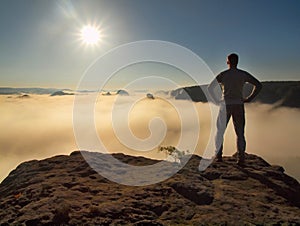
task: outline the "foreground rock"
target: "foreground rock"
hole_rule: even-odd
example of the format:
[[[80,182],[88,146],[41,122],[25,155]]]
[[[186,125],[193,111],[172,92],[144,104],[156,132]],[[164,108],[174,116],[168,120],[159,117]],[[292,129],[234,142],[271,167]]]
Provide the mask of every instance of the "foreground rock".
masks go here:
[[[16,168],[0,185],[0,225],[140,225],[189,225],[226,224],[232,225],[281,224],[293,225],[300,224],[300,185],[296,180],[284,174],[282,167],[270,165],[262,159],[254,155],[247,155],[247,165],[242,168],[236,166],[234,157],[225,157],[223,163],[214,163],[201,173],[197,171],[201,157],[193,156],[185,167],[172,177],[167,180],[157,184],[139,187],[121,185],[107,180],[90,168],[83,158],[80,152],[74,152],[69,156],[58,156],[39,161],[35,160],[23,163]],[[148,165],[157,161],[139,157],[134,157],[116,153],[115,157],[126,163],[137,165]],[[102,158],[103,154],[91,153],[96,158]]]

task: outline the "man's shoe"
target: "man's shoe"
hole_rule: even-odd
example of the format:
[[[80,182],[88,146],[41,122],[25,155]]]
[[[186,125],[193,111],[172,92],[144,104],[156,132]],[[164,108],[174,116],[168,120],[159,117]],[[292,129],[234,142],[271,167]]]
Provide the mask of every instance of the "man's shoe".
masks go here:
[[[238,155],[237,165],[242,166],[246,165],[245,164],[245,157],[244,152],[239,152]]]
[[[223,162],[223,160],[222,156],[217,156],[216,158],[216,162]]]

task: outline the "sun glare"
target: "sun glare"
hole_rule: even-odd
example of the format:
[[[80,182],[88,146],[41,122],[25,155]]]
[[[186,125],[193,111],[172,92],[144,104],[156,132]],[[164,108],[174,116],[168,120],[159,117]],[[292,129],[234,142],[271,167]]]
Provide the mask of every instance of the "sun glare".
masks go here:
[[[97,27],[90,26],[86,26],[82,28],[81,33],[81,38],[84,43],[89,44],[97,44],[100,40],[100,32],[97,28]]]

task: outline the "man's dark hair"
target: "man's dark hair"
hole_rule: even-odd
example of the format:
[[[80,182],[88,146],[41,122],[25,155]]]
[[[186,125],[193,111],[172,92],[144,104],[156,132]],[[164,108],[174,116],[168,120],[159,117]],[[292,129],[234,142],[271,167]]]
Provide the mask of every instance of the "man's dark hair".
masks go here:
[[[237,66],[239,58],[237,54],[233,53],[229,55],[228,55],[227,59],[228,57],[228,63],[233,66]]]

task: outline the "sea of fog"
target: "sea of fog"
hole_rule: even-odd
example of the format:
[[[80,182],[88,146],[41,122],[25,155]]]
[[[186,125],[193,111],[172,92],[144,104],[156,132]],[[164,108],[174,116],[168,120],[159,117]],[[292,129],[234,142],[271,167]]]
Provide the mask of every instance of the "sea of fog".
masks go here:
[[[185,133],[184,140],[187,150],[201,156],[205,155],[205,151],[210,148],[208,142],[212,128],[211,109],[207,103],[193,103],[187,100],[177,100],[165,98],[148,98],[142,93],[138,98],[130,96],[120,96],[116,95],[106,96],[99,95],[94,103],[93,118],[95,131],[108,152],[112,153],[121,152],[127,154],[159,159],[166,159],[166,155],[158,150],[158,146],[175,146],[182,142],[181,133]],[[73,113],[74,95],[60,96],[38,95],[31,95],[23,99],[16,95],[1,95],[0,100],[0,110],[1,114],[0,121],[0,164],[1,168],[0,175],[1,182],[16,166],[22,162],[34,159],[42,159],[61,154],[68,154],[75,150],[82,149],[82,145],[77,145],[73,129],[73,122],[74,114],[80,117],[80,112]],[[259,155],[271,163],[284,166],[286,173],[294,177],[300,181],[299,153],[300,147],[299,137],[300,131],[300,110],[289,108],[275,108],[271,105],[254,103],[246,105],[246,128],[247,152]],[[230,122],[225,135],[224,150],[224,155],[233,155],[236,151],[236,140],[232,123]],[[150,150],[145,150],[148,148],[134,150],[133,143],[126,144],[122,143],[129,137],[121,137],[129,132],[138,142],[146,141],[149,137],[154,139],[150,145]],[[88,94],[84,94],[79,102],[74,102],[83,106],[91,99]],[[91,140],[88,147],[84,150],[99,151],[99,146]],[[198,140],[194,147],[195,135],[196,130],[199,129]],[[191,110],[197,113],[197,118],[190,116]],[[179,113],[176,107],[183,109]],[[86,133],[86,139],[89,139],[90,135]],[[181,122],[184,117],[184,126]],[[159,143],[155,144],[156,139]],[[173,105],[176,100],[176,106]]]

